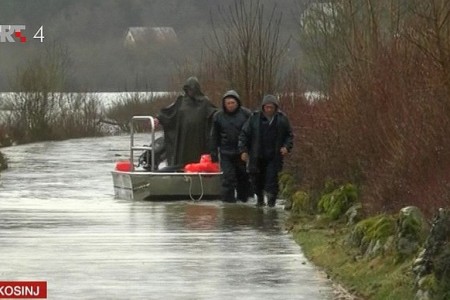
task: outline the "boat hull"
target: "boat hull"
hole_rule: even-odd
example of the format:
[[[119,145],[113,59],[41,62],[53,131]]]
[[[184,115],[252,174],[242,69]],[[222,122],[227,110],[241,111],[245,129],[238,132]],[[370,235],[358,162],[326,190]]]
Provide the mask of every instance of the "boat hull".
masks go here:
[[[136,200],[152,200],[156,201],[169,200],[186,200],[190,199],[194,200],[207,199],[220,199],[221,181],[221,173],[169,173],[138,171],[129,172],[117,171],[112,171],[113,182],[114,186],[115,197],[119,199]]]

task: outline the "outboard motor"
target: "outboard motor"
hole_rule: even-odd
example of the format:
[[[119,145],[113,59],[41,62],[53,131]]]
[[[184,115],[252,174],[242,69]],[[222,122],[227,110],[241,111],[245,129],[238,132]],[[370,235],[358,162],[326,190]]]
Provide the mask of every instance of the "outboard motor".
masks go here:
[[[158,167],[160,163],[166,159],[166,150],[165,148],[164,137],[162,136],[154,140],[154,145],[155,162],[155,166],[154,171],[158,170]],[[152,169],[151,160],[151,151],[149,150],[145,150],[140,156],[138,160],[138,166],[142,166],[145,169],[149,171]]]

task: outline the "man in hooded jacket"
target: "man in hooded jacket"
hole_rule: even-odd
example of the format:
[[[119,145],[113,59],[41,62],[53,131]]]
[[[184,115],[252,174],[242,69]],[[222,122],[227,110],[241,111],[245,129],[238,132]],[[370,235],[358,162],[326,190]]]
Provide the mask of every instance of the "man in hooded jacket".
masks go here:
[[[279,190],[278,179],[278,173],[282,170],[283,164],[283,159],[291,150],[293,146],[293,135],[290,123],[286,115],[279,110],[279,101],[274,95],[265,95],[262,102],[261,110],[253,113],[243,127],[239,139],[239,150],[241,154],[241,160],[248,162],[248,168],[255,193],[257,196],[257,206],[264,206],[264,192],[265,190],[269,207],[275,206]]]
[[[164,132],[164,141],[168,166],[174,168],[182,168],[189,163],[198,162],[202,154],[209,153],[209,135],[212,122],[212,116],[218,110],[202,92],[197,77],[189,77],[183,87],[184,95],[179,96],[172,104],[162,109],[158,114],[155,120],[156,125],[162,124]]]
[[[236,202],[235,191],[238,201],[246,202],[250,194],[249,184],[250,185],[245,163],[240,159],[240,155],[238,147],[238,141],[240,132],[243,125],[247,120],[251,114],[250,110],[241,106],[241,101],[238,93],[233,90],[229,90],[224,95],[222,99],[222,110],[217,112],[214,116],[213,120],[213,124],[211,132],[211,157],[214,162],[219,160],[220,153],[220,164],[222,172],[222,200],[225,202]]]

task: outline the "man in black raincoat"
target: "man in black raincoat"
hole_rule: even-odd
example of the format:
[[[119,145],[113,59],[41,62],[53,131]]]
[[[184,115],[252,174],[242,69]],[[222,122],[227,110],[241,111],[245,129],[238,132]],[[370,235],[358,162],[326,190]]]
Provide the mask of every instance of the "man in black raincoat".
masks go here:
[[[222,200],[225,202],[236,202],[235,191],[238,200],[245,202],[250,195],[250,191],[249,187],[250,183],[246,169],[246,164],[240,159],[240,155],[238,147],[238,141],[240,132],[242,127],[251,114],[250,110],[241,106],[241,102],[239,94],[233,90],[229,90],[224,95],[222,99],[222,110],[218,112],[214,115],[211,133],[211,155],[213,162],[218,161],[220,153],[220,165],[223,173],[222,178]]]
[[[293,146],[293,135],[290,123],[286,115],[279,110],[279,101],[274,95],[265,95],[262,102],[261,110],[253,113],[243,127],[239,139],[239,150],[241,154],[241,159],[248,163],[248,169],[253,185],[254,191],[257,196],[257,205],[260,206],[264,205],[264,190],[266,193],[269,207],[275,206],[276,201],[279,190],[278,179],[278,173],[282,170],[283,164],[283,157],[287,155],[291,150]]]
[[[198,162],[202,154],[209,153],[209,136],[213,114],[218,110],[202,92],[197,77],[189,77],[183,87],[185,94],[179,96],[172,104],[162,109],[155,118],[156,125],[160,124],[163,126],[165,147],[168,166],[181,169],[188,163]]]

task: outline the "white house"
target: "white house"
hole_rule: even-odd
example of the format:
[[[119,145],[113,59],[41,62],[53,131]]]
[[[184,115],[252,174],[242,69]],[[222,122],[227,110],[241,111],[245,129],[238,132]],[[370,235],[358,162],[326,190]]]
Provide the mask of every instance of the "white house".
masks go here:
[[[124,42],[125,46],[133,47],[141,43],[149,43],[168,44],[177,42],[177,35],[172,27],[129,27],[126,32]]]

